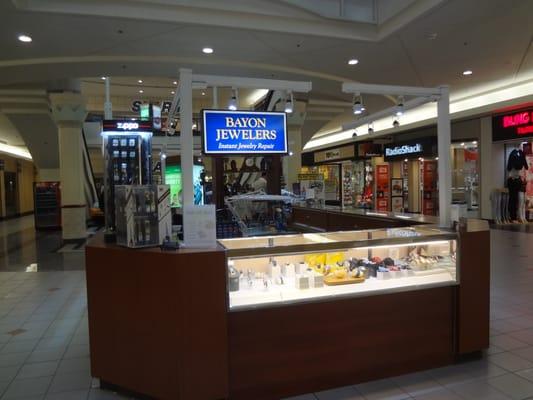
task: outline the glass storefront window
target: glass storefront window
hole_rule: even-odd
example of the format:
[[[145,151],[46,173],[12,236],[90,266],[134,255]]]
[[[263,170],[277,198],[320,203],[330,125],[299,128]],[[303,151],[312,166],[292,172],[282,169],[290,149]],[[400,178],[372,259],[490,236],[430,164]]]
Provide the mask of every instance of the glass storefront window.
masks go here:
[[[469,211],[475,210],[479,210],[479,167],[478,144],[476,140],[452,143],[451,150],[452,174],[452,202],[458,204],[466,204]]]

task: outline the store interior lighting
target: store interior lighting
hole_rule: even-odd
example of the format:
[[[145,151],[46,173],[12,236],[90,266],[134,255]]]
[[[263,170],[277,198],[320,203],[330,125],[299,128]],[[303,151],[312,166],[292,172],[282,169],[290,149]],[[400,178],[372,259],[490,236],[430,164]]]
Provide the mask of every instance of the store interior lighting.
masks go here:
[[[232,96],[228,104],[228,109],[232,111],[238,110],[237,109],[237,91],[236,89],[232,89]]]
[[[481,88],[476,93],[468,92],[464,92],[453,96],[450,102],[450,115],[458,114],[471,113],[488,110],[498,103],[502,103],[519,98],[529,96],[533,93],[533,78],[512,85],[498,86],[488,85]],[[418,125],[424,123],[430,124],[436,120],[437,114],[437,108],[435,103],[431,102],[405,111],[402,117],[402,128],[413,125]],[[306,143],[304,150],[314,149],[323,146],[328,146],[346,141],[347,143],[352,137],[353,127],[347,127],[344,129],[340,128],[330,130],[325,132]],[[387,135],[387,130],[391,129],[390,120],[389,116],[385,116],[374,120],[374,134],[378,134],[382,132]],[[363,132],[360,136],[367,133]]]
[[[0,153],[11,155],[22,158],[28,160],[32,161],[32,157],[28,150],[9,145],[2,143],[0,143]]]
[[[362,97],[360,93],[356,93],[354,97],[353,112],[355,115],[359,115],[363,113],[366,109],[363,104]]]
[[[398,102],[396,108],[396,116],[402,116],[404,113],[404,100],[403,96],[401,96],[398,98]]]
[[[287,99],[286,97],[284,111],[289,114],[293,112],[293,96],[292,92],[288,92],[287,95]]]

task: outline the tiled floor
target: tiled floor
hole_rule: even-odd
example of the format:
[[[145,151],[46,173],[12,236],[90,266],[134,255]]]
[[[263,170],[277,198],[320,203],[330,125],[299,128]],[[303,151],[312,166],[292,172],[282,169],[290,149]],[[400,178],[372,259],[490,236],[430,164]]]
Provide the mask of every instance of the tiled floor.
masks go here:
[[[67,261],[54,251],[55,237],[31,233],[31,220],[0,222],[0,242],[4,247],[4,252],[0,254],[0,272],[0,282],[0,400],[54,400],[121,399],[126,397],[99,389],[98,381],[90,377],[87,317],[83,253],[72,253]],[[533,234],[500,230],[492,230],[492,306],[491,347],[481,359],[418,373],[290,398],[296,400],[398,400],[407,399],[430,400],[479,399],[488,400],[511,399],[533,399],[533,259],[529,254],[533,241]],[[37,263],[37,272],[27,272],[25,263]],[[44,273],[39,267],[42,262],[46,265]]]

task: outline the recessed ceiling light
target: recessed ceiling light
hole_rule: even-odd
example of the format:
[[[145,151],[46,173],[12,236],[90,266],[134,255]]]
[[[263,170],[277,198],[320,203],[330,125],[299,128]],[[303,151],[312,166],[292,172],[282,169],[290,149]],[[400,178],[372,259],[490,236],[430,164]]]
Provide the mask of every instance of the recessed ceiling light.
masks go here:
[[[201,92],[201,95],[204,96],[205,96],[206,93],[205,92]]]
[[[18,40],[25,43],[29,43],[32,42],[32,38],[29,35],[21,34],[18,36]]]
[[[173,81],[173,84],[176,85],[177,85],[177,81]]]
[[[349,65],[354,65],[358,64],[359,61],[356,59],[350,59],[348,62]]]
[[[101,78],[102,80],[106,80],[106,77],[102,76]]]
[[[204,47],[202,50],[203,53],[208,54],[212,54],[214,52],[213,48],[208,47]]]
[[[171,94],[175,94],[175,91],[171,91]]]
[[[140,91],[139,89],[139,93],[141,93],[141,94],[145,92],[141,89]]]
[[[138,83],[142,84],[143,82],[144,81],[140,79],[139,78]]]
[[[477,145],[478,142],[476,141],[472,141],[472,144]]]
[[[462,141],[461,146],[465,146],[465,143],[463,142]]]
[[[471,70],[465,70],[464,72],[463,70],[463,75],[465,76],[472,75],[473,73],[473,71]]]

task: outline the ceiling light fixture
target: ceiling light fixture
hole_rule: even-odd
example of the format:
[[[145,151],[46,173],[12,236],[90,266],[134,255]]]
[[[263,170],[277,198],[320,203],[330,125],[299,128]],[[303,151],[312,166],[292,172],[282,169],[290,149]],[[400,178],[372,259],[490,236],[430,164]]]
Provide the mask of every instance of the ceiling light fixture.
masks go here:
[[[201,92],[201,95],[204,96],[205,96],[206,93],[205,92]]]
[[[294,153],[291,151],[289,152],[289,156],[293,156]]]
[[[476,141],[472,141],[472,144],[477,145],[478,142]]]
[[[20,34],[18,37],[18,40],[24,43],[28,43],[32,42],[32,38],[28,35],[24,34]]]
[[[101,78],[102,80],[106,80],[106,77],[102,76]]]
[[[214,52],[213,48],[208,47],[204,47],[202,50],[203,53],[206,54],[212,54]]]
[[[175,93],[175,91],[171,91],[171,94],[174,95]]]
[[[408,159],[404,159],[404,162],[408,162]]]
[[[359,63],[358,59],[350,59],[348,62],[349,65],[357,65]]]
[[[358,135],[357,136],[357,132],[355,129],[352,135],[352,138],[356,138]]]
[[[396,128],[400,126],[400,123],[398,119],[394,119],[393,122],[393,124],[392,124],[394,128]]]
[[[468,76],[473,74],[473,71],[471,70],[466,70],[462,73],[464,76]]]
[[[284,109],[285,113],[291,114],[293,111],[293,96],[292,91],[289,91],[286,96],[285,105]]]
[[[138,82],[140,84],[144,83],[143,82],[143,80],[139,79]]]
[[[366,109],[363,104],[362,97],[360,93],[355,93],[354,98],[353,108],[353,112],[355,115],[359,115],[363,113]]]
[[[141,89],[140,91],[139,89],[139,93],[141,93],[141,94],[145,92]]]
[[[439,157],[434,157],[436,158],[434,159],[438,161],[439,159]]]
[[[373,123],[369,123],[368,126],[368,134],[370,134],[374,132],[373,125]]]
[[[232,96],[229,102],[228,107],[229,110],[233,111],[237,110],[237,90],[234,88],[232,88]]]
[[[395,111],[396,116],[400,116],[404,114],[404,97],[402,96],[401,95],[398,99],[397,105],[396,108],[396,113]]]
[[[176,85],[177,85],[178,82],[177,81],[173,81],[173,84]]]
[[[465,146],[465,143],[463,142],[462,141],[461,146]]]

